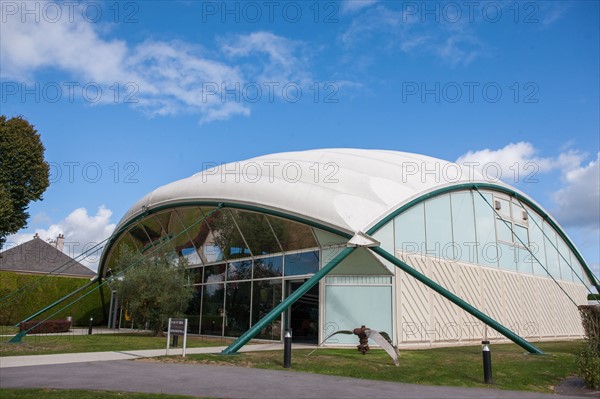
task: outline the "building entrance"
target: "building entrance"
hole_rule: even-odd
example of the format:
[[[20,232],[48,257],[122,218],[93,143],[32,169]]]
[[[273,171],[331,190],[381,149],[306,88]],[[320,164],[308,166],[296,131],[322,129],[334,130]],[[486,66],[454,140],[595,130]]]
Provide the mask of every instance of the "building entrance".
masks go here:
[[[287,324],[292,331],[292,341],[296,343],[311,343],[318,344],[319,320],[319,286],[317,284],[306,293],[291,306],[286,315],[288,322]],[[290,295],[302,285],[307,280],[294,280],[286,282],[286,296]]]

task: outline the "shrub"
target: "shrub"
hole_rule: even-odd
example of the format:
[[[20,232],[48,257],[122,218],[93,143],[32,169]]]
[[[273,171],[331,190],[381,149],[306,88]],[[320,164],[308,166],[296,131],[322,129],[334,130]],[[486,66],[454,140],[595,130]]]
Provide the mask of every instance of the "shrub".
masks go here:
[[[23,322],[19,324],[19,331],[25,331],[35,326],[28,334],[55,333],[59,333],[68,332],[71,326],[71,321],[67,320],[49,320],[45,321],[38,325],[39,321],[31,320],[33,321]]]
[[[577,362],[580,376],[582,377],[587,387],[591,389],[596,389],[600,388],[600,306],[594,305],[583,305],[579,307],[586,338]]]
[[[0,325],[14,325],[29,316],[59,299],[88,283],[88,279],[58,276],[49,276],[38,282],[40,275],[24,274],[5,271],[0,271],[0,298],[8,295],[21,287],[34,287],[30,290],[29,288],[5,301],[0,304]],[[100,294],[97,290],[51,318],[56,319],[65,319],[71,315],[73,319],[73,325],[87,326],[90,317],[94,317],[94,325],[101,325],[104,321]],[[49,310],[38,316],[41,321],[55,312],[96,287],[96,285],[75,295],[56,307]],[[110,296],[110,289],[104,285],[104,297],[106,310],[109,306]]]

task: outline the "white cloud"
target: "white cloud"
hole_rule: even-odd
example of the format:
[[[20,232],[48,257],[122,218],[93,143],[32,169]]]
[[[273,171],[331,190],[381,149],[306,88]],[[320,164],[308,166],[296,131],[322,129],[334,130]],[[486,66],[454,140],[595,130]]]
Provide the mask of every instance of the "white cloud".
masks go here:
[[[553,210],[554,216],[565,226],[592,229],[597,233],[600,228],[600,152],[596,160],[583,164],[587,154],[574,150],[566,150],[553,157],[538,157],[538,151],[530,142],[519,142],[509,144],[497,150],[487,149],[467,152],[455,161],[459,164],[476,165],[475,169],[484,175],[488,180],[497,181],[500,173],[501,179],[510,184],[525,183],[537,183],[540,174],[558,171],[563,185],[552,196],[555,206]]]
[[[38,234],[40,238],[47,241],[56,239],[59,234],[65,235],[65,243],[64,252],[68,255],[74,258],[108,238],[114,230],[116,225],[111,223],[112,211],[101,205],[95,215],[89,215],[86,208],[79,208],[74,210],[64,219],[57,223],[51,225],[47,228],[37,228],[32,232],[20,233],[7,237],[6,249],[33,239],[34,233]],[[95,252],[90,254],[82,259],[78,259],[81,263],[95,271],[99,262],[100,252]]]
[[[600,153],[598,153],[597,158],[587,164],[570,170],[565,173],[563,177],[566,186],[555,193],[553,198],[558,207],[555,212],[558,219],[566,226],[576,226],[589,228],[596,231],[600,230]]]
[[[455,162],[462,165],[472,165],[478,171],[491,180],[504,180],[510,183],[519,183],[526,179],[529,182],[533,182],[536,177],[537,173],[548,172],[559,165],[563,165],[568,168],[573,166],[581,160],[581,156],[574,152],[570,152],[563,154],[556,159],[540,157],[536,156],[537,151],[531,143],[525,142],[520,142],[516,143],[511,143],[500,149],[494,150],[490,149],[486,149],[474,151],[469,151],[458,158]],[[568,164],[569,160],[573,164]]]
[[[425,3],[407,3],[402,5],[400,10],[395,9],[389,4],[379,4],[366,10],[355,17],[349,27],[338,38],[346,48],[351,48],[357,43],[380,43],[387,50],[393,50],[397,49],[408,54],[424,54],[436,57],[450,65],[467,65],[487,53],[484,43],[479,40],[467,18],[460,18],[456,20],[450,17],[442,18],[436,22],[433,16],[426,17],[422,12]],[[380,36],[375,40],[374,35]]]
[[[347,13],[355,12],[374,4],[379,0],[345,0],[340,3],[340,8],[342,12]]]
[[[232,37],[224,48],[210,52],[196,44],[176,41],[150,40],[134,45],[123,40],[106,38],[108,25],[87,22],[77,13],[72,21],[67,17],[51,23],[42,17],[37,24],[32,17],[23,22],[18,15],[6,15],[1,27],[2,44],[0,51],[2,66],[0,73],[3,80],[27,81],[34,84],[36,72],[52,70],[68,75],[65,81],[76,81],[81,86],[90,83],[100,85],[103,95],[98,103],[122,102],[127,98],[132,101],[128,103],[152,115],[165,115],[183,113],[200,114],[203,122],[229,118],[236,115],[250,116],[249,103],[224,101],[222,93],[227,89],[266,78],[280,80],[303,78],[307,76],[304,59],[295,55],[295,51],[302,51],[301,44],[267,32],[259,32]],[[254,56],[252,69],[249,62],[238,66],[241,57]],[[122,94],[117,102],[114,98],[114,85],[116,81]],[[227,63],[219,59],[229,55]],[[64,87],[65,97],[68,89]]]

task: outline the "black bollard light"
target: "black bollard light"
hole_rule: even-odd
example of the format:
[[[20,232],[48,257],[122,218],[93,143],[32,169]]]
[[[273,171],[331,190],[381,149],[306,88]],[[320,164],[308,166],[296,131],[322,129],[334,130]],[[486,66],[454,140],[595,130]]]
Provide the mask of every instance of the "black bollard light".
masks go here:
[[[492,369],[491,356],[491,352],[489,347],[490,341],[482,341],[482,354],[483,358],[484,380],[485,384],[492,384]]]
[[[89,322],[88,335],[92,335],[93,321],[93,317],[90,317]]]
[[[286,330],[284,337],[284,362],[283,367],[286,368],[290,368],[291,366],[291,359],[292,339],[292,335],[290,330]]]

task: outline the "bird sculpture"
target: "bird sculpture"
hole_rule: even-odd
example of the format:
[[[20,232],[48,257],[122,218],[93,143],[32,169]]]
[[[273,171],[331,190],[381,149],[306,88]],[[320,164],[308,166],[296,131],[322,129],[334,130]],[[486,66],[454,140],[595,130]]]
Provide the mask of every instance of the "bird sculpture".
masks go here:
[[[392,341],[388,334],[385,332],[381,332],[366,327],[363,324],[360,328],[356,328],[353,330],[340,330],[333,333],[326,337],[323,342],[338,334],[357,335],[359,339],[359,344],[356,349],[364,355],[370,350],[368,343],[369,338],[374,341],[390,355],[396,366],[399,366],[398,355],[397,349],[393,346]],[[309,354],[310,356],[314,351]]]

